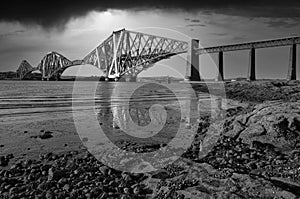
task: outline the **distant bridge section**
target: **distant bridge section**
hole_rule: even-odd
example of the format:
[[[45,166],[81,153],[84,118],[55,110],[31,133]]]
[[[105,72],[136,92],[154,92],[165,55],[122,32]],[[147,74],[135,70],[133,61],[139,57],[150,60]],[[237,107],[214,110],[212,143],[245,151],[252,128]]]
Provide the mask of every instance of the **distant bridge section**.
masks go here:
[[[26,60],[23,60],[20,65],[16,72],[17,72],[17,77],[21,80],[23,80],[28,74],[32,72],[35,68],[30,65]]]
[[[42,79],[44,80],[55,79],[59,79],[64,70],[71,66],[83,64],[81,60],[71,61],[62,55],[56,52],[51,52],[47,54],[43,57],[37,68],[42,74]]]
[[[261,48],[279,47],[286,46],[291,46],[290,53],[290,57],[288,71],[287,79],[290,80],[295,80],[296,78],[296,68],[297,52],[296,54],[297,48],[297,44],[300,44],[300,37],[288,37],[290,38],[285,38],[269,40],[253,42],[242,43],[238,44],[227,45],[211,47],[203,48],[195,48],[195,54],[200,55],[208,53],[219,53],[219,61],[218,65],[219,69],[219,73],[218,80],[222,80],[224,78],[223,67],[223,54],[224,52],[233,51],[246,50],[250,50],[249,61],[249,70],[248,79],[250,80],[254,80],[256,79],[255,64],[255,50]]]
[[[175,55],[187,52],[188,50],[188,42],[143,33],[122,29],[114,32],[105,40],[83,59],[83,63],[93,65],[104,71],[107,79],[115,79],[116,82],[120,77],[125,76],[135,79],[140,72],[152,66],[157,62]]]

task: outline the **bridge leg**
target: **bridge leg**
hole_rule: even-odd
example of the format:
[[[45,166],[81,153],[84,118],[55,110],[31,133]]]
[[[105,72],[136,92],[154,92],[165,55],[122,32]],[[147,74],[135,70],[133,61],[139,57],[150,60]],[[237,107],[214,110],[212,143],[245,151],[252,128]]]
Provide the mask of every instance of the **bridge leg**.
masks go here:
[[[171,83],[171,78],[168,76],[167,75],[166,83],[169,84]]]
[[[253,48],[250,50],[249,59],[249,69],[248,80],[253,81],[257,80],[256,79],[256,75],[255,68],[256,68],[255,63],[256,59],[255,58],[255,48]]]
[[[289,67],[288,71],[288,75],[287,80],[296,80],[297,76],[296,78],[296,73],[297,57],[297,45],[295,44],[293,44],[290,49]]]
[[[199,46],[199,40],[193,39],[192,38],[190,48],[188,51],[187,67],[186,74],[186,79],[192,81],[201,81],[200,75],[199,62],[199,55],[196,54],[195,48],[198,48]]]
[[[223,51],[219,52],[218,61],[218,72],[217,81],[223,81],[224,77],[224,73],[223,66],[224,65],[223,58],[223,52],[221,52]]]

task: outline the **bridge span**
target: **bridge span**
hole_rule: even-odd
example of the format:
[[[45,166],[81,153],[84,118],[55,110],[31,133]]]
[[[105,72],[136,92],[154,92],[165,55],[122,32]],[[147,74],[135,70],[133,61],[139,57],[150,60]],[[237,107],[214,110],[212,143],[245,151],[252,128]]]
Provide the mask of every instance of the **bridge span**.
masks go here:
[[[83,63],[93,65],[104,71],[107,79],[114,79],[117,81],[123,76],[135,79],[139,73],[154,65],[156,63],[161,60],[166,59],[172,56],[188,52],[188,42],[149,34],[121,29],[123,30],[115,31],[111,35],[83,59]]]
[[[122,29],[114,32],[87,55],[83,59],[72,61],[57,52],[50,52],[41,60],[37,67],[33,67],[27,62],[23,61],[17,71],[18,77],[24,80],[26,76],[34,71],[40,71],[42,75],[42,80],[59,79],[64,70],[75,65],[88,64],[98,68],[104,72],[106,80],[111,80],[118,81],[122,78],[135,81],[138,74],[152,66],[156,63],[160,61],[182,53],[187,53],[186,80],[191,81],[201,81],[199,58],[202,54],[213,53],[218,53],[218,74],[216,80],[221,81],[224,79],[224,53],[231,51],[249,50],[249,67],[248,79],[252,81],[256,79],[256,67],[255,63],[256,49],[286,46],[291,46],[290,51],[290,63],[289,61],[287,80],[296,80],[297,54],[297,46],[300,42],[300,37],[293,37],[269,40],[243,43],[210,47],[203,48],[199,47],[199,40],[195,39],[191,39],[191,41],[183,41],[140,32],[132,31]]]
[[[71,61],[59,53],[53,52],[48,53],[40,62],[37,67],[32,68],[25,64],[21,64],[18,70],[18,75],[20,79],[26,78],[24,77],[36,69],[42,73],[42,79],[59,79],[64,70],[72,66],[80,64],[89,64],[94,66],[103,71],[107,80],[113,80],[117,81],[122,77],[128,77],[134,80],[136,80],[137,75],[144,70],[152,66],[159,61],[180,54],[188,52],[188,42],[145,33],[120,29],[122,30],[115,31],[106,39],[81,60]]]

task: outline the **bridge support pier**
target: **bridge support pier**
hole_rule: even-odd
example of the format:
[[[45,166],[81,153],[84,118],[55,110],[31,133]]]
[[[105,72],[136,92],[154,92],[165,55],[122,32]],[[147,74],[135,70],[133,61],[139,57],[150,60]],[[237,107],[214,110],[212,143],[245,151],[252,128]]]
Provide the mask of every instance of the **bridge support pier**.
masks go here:
[[[290,55],[289,62],[288,75],[287,80],[296,80],[297,77],[296,76],[297,59],[297,45],[295,44],[293,44],[290,49]]]
[[[224,77],[224,69],[223,71],[224,64],[223,53],[221,50],[218,55],[218,73],[216,81],[223,81]]]
[[[190,44],[190,48],[188,49],[187,66],[186,75],[186,79],[190,81],[201,81],[199,63],[199,55],[196,54],[196,48],[199,48],[199,40],[195,39],[192,39]]]
[[[255,54],[255,48],[251,48],[249,56],[249,65],[248,72],[249,72],[248,76],[248,80],[253,81],[257,80],[256,79],[256,74],[255,67],[256,69],[255,62],[256,61]]]

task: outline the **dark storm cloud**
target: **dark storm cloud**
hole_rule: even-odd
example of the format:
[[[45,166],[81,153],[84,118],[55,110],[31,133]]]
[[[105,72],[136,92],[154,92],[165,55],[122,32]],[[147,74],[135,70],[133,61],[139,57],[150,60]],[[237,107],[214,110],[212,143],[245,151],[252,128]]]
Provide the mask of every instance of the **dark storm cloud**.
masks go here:
[[[57,1],[51,0],[45,1],[41,0],[37,1],[14,0],[2,1],[1,4],[0,21],[17,21],[28,24],[37,24],[42,26],[45,28],[62,26],[72,18],[74,18],[86,15],[90,11],[103,11],[109,9],[130,9],[135,11],[140,10],[157,9],[172,9],[181,10],[189,12],[196,11],[202,11],[208,14],[213,13],[218,13],[232,15],[254,17],[300,17],[299,0],[252,0],[248,1],[238,0],[211,0],[207,1],[201,0],[186,0],[182,1],[166,0],[135,1],[123,0],[93,0],[85,1],[63,0]]]

